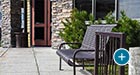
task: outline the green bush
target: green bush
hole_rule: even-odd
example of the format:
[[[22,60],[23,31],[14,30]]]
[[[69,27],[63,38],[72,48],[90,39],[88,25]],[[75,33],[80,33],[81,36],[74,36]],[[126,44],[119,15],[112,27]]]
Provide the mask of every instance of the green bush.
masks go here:
[[[65,19],[67,20],[63,21],[62,22],[65,28],[59,32],[61,33],[59,34],[62,39],[66,42],[77,42],[81,43],[83,39],[83,37],[85,33],[86,29],[88,25],[87,25],[86,26],[85,21],[89,21],[90,22],[89,26],[91,24],[102,24],[103,22],[99,19],[95,21],[95,20],[92,14],[89,14],[85,11],[79,11],[76,9],[75,8],[72,12],[70,19]],[[121,15],[118,21],[115,20],[115,18],[112,14],[112,12],[108,13],[104,18],[104,23],[109,24],[114,24],[114,23],[118,25],[114,28],[113,27],[113,31],[117,32],[121,32],[125,33],[126,37],[126,44],[127,48],[129,47],[140,46],[140,22],[136,20],[130,19],[132,18],[127,17],[124,11],[123,12],[122,10]],[[79,45],[68,45],[72,48],[78,48],[81,46]]]
[[[114,16],[113,17],[112,12],[111,12],[107,14],[104,18],[106,24],[116,24],[117,23]]]
[[[81,43],[83,39],[83,37],[87,28],[88,25],[85,24],[85,21],[89,21],[91,23],[89,25],[93,23],[95,21],[93,16],[90,14],[89,14],[85,11],[78,11],[77,9],[73,9],[72,13],[69,19],[67,19],[64,21],[62,21],[62,25],[63,24],[65,28],[62,30],[61,30],[59,34],[62,39],[66,42],[74,42],[72,43],[77,42]],[[72,48],[78,48],[81,46],[79,45],[68,45]]]
[[[126,36],[126,41],[127,49],[129,47],[133,47],[140,46],[140,22],[136,20],[131,19],[128,17],[126,15],[124,11],[122,11],[121,14],[121,16],[117,23],[118,24],[117,27],[114,28],[113,31],[118,32],[124,32]]]
[[[128,48],[129,47],[133,47],[140,46],[140,22],[136,20],[130,19],[132,18],[127,17],[124,11],[121,11],[121,15],[118,21],[115,21],[115,18],[112,14],[112,12],[108,13],[105,17],[106,18],[104,18],[106,23],[108,24],[112,24],[116,23],[118,25],[114,28],[113,29],[112,31],[117,32],[121,32],[125,33],[126,37],[126,47]]]

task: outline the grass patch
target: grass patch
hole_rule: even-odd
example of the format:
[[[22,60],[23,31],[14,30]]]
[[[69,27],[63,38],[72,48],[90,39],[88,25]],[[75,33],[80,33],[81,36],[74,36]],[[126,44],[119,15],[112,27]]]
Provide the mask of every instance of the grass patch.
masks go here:
[[[112,68],[108,68],[109,73],[106,75],[119,75],[119,66],[116,66],[116,73],[117,74],[113,73],[113,69]],[[85,70],[89,71],[92,75],[94,74],[94,66],[89,66],[85,68],[87,69]],[[125,68],[125,75],[128,75],[128,65],[126,65]],[[99,68],[98,72],[99,71],[98,73],[100,73],[97,75],[103,75],[103,73],[101,74],[101,69],[104,69],[100,67]],[[108,67],[112,67],[112,65],[108,65]]]

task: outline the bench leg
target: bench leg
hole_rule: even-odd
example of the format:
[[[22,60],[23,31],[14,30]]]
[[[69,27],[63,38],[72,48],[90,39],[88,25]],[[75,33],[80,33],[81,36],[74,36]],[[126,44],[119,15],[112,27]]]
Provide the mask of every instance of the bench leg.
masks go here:
[[[76,70],[75,61],[72,63],[74,63],[73,68],[73,72],[74,74],[72,75],[76,75]]]
[[[84,64],[85,66],[84,62],[84,58],[82,61],[82,63],[83,67],[82,65],[83,71],[85,69]]]
[[[61,66],[62,62],[62,59],[60,58],[59,66],[59,70],[63,70],[61,68],[62,64]]]

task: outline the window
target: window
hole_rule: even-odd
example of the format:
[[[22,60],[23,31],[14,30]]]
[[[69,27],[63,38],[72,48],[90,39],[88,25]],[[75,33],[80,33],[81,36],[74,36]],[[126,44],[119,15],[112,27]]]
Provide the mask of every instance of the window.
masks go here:
[[[96,18],[98,19],[99,18],[103,19],[109,12],[114,12],[115,10],[115,0],[96,0]]]
[[[35,23],[37,24],[44,23],[44,0],[35,0]]]
[[[92,0],[75,0],[75,6],[78,10],[82,11],[83,10],[87,11],[88,13],[92,13]]]
[[[100,18],[103,19],[108,13],[112,11],[113,12],[115,12],[115,0],[94,0],[96,1],[92,0],[75,0],[75,7],[80,10],[85,10],[89,13],[91,13],[95,12],[97,14],[94,14],[94,15],[96,19]],[[96,3],[93,3],[94,2]]]
[[[35,33],[36,37],[35,35],[35,40],[44,40],[44,28],[42,27],[38,27],[40,28],[35,27]]]
[[[125,11],[126,15],[131,18],[134,19],[140,19],[140,9],[139,11],[140,7],[140,0],[119,0],[119,11],[123,11],[121,10]],[[119,15],[120,15],[120,14],[119,13]]]

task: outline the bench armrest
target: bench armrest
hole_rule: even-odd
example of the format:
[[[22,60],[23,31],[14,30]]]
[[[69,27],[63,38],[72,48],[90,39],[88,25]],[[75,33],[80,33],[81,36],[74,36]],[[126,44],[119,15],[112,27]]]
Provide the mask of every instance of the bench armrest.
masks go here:
[[[61,50],[61,48],[63,45],[70,44],[82,44],[80,43],[61,43],[58,49],[59,50]]]

